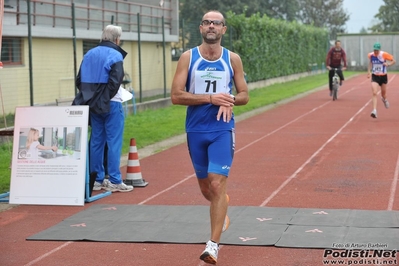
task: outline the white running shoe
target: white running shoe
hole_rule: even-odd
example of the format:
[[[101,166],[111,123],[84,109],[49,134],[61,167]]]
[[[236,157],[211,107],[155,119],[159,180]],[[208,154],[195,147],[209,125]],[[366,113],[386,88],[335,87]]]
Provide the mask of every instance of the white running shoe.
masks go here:
[[[207,263],[212,264],[216,264],[217,262],[217,258],[218,254],[219,246],[218,244],[213,242],[210,240],[206,243],[206,247],[202,254],[201,253],[200,259]]]
[[[94,191],[98,191],[102,189],[106,190],[106,189],[110,183],[108,179],[104,179],[103,183],[102,183],[95,181],[93,188]]]
[[[381,98],[382,100],[386,109],[388,109],[390,106],[389,102],[385,99],[382,97]]]
[[[102,184],[99,182],[95,181],[93,188],[93,190],[98,191],[102,189]]]
[[[373,110],[371,114],[372,119],[373,118],[377,118],[377,111],[375,110]]]
[[[126,185],[126,184],[122,182],[123,183],[118,184],[114,184],[110,183],[109,184],[105,189],[112,192],[129,192],[133,190],[134,188],[134,187],[130,185]]]

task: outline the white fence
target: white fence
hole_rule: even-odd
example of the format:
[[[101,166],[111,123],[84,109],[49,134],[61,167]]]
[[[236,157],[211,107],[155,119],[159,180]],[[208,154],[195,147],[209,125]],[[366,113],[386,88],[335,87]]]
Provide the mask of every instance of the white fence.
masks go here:
[[[394,66],[390,67],[390,69],[395,70],[399,70],[399,33],[394,33],[390,34],[344,34],[337,37],[341,42],[343,48],[346,52],[347,56],[347,63],[349,68],[353,70],[366,70],[369,62],[367,57],[368,53],[372,52],[374,43],[379,42],[381,45],[381,50],[392,54],[397,62]]]

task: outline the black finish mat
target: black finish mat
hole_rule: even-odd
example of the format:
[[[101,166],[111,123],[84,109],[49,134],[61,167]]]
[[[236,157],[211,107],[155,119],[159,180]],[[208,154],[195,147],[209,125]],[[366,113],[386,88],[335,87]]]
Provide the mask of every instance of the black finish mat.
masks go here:
[[[377,211],[338,209],[310,209],[230,206],[228,212],[231,222],[229,229],[222,234],[221,244],[240,245],[312,248],[333,248],[337,249],[363,247],[377,247],[392,250],[399,250],[399,211]],[[121,242],[193,243],[205,243],[209,238],[210,233],[209,212],[209,206],[203,206],[120,205],[95,205],[70,217],[56,225],[27,238],[29,240],[80,241]]]

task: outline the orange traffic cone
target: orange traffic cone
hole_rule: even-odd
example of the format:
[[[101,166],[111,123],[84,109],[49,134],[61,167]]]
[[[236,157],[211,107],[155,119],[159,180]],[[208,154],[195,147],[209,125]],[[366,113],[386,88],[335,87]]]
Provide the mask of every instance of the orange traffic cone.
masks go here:
[[[135,139],[131,137],[130,144],[130,148],[128,157],[127,170],[126,180],[123,182],[128,185],[132,185],[135,187],[144,187],[148,185],[148,182],[147,182],[142,178],[141,171]]]

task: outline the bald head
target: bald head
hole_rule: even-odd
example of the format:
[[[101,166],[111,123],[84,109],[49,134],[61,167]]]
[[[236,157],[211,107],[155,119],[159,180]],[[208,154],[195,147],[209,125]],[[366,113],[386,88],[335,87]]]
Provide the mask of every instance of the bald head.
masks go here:
[[[216,16],[222,21],[224,25],[226,25],[224,16],[223,15],[220,11],[215,10],[211,10],[209,11],[203,15],[202,20],[204,20],[208,18],[210,16],[214,17],[215,16]]]

